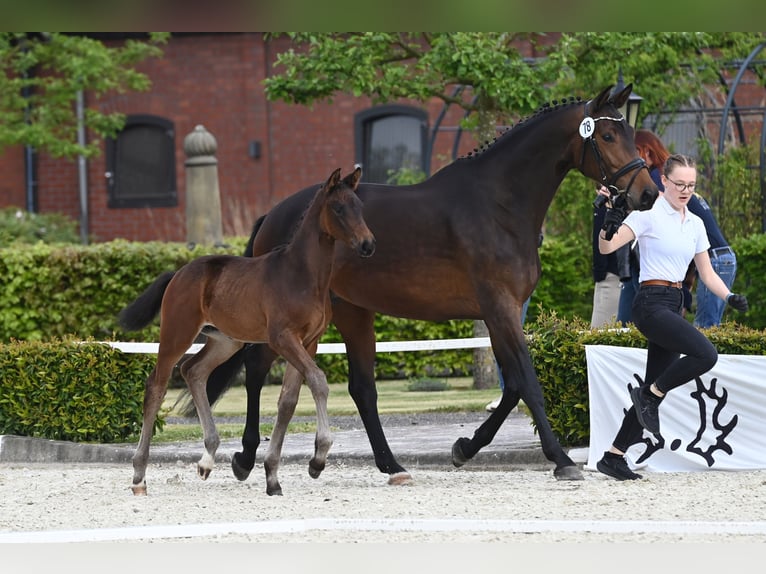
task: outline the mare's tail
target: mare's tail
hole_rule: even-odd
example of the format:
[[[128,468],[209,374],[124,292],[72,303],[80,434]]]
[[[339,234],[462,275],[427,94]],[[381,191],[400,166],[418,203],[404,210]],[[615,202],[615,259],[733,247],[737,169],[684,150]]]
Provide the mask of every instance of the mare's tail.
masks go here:
[[[136,331],[145,327],[151,323],[160,311],[162,302],[162,299],[168,285],[175,273],[173,270],[162,274],[140,295],[130,304],[121,311],[118,316],[118,321],[121,327],[127,331]]]
[[[246,345],[212,371],[206,385],[207,396],[210,406],[214,405],[225,393],[229,389],[242,368],[245,360],[245,354],[250,345]],[[174,407],[182,416],[191,417],[196,415],[196,409],[188,389],[183,389]],[[254,225],[243,255],[250,258],[253,254],[253,244],[257,234],[267,214],[257,219]]]

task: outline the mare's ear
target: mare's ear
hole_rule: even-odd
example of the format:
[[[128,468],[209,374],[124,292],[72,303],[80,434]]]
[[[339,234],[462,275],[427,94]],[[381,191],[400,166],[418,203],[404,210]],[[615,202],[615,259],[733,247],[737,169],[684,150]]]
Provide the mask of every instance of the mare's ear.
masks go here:
[[[337,168],[336,170],[332,172],[325,185],[325,189],[331,189],[338,185],[340,181],[341,172],[341,168]]]
[[[590,101],[587,107],[586,111],[588,115],[593,115],[595,111],[599,109],[605,105],[609,102],[611,90],[613,89],[613,85],[609,85],[602,90],[597,96]]]
[[[609,98],[610,103],[611,103],[618,109],[622,107],[628,99],[632,91],[632,83],[630,83],[620,92],[613,95]]]
[[[359,184],[362,174],[362,169],[360,165],[356,165],[354,171],[346,176],[344,179],[344,183],[351,187],[355,192]]]

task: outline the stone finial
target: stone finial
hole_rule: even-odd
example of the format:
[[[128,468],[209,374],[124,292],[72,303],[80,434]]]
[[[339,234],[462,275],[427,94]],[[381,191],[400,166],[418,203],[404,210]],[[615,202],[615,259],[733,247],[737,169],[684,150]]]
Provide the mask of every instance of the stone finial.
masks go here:
[[[217,163],[215,156],[217,149],[217,143],[216,138],[201,125],[197,125],[192,132],[187,135],[184,140],[184,151],[187,157],[186,164]]]

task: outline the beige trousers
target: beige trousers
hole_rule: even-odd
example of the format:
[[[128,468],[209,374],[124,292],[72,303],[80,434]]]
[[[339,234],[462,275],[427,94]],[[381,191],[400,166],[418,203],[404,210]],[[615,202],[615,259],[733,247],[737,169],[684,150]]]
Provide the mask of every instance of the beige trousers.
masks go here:
[[[621,283],[618,276],[612,273],[607,273],[605,279],[594,284],[593,307],[591,322],[591,328],[598,328],[615,321],[618,311],[619,300],[621,291]]]

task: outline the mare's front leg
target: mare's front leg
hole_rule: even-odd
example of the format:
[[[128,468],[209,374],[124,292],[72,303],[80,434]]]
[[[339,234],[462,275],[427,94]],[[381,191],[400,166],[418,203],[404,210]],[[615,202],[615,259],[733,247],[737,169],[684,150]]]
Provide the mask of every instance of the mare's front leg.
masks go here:
[[[333,299],[333,321],[342,337],[345,344],[349,369],[349,392],[358,410],[371,446],[377,468],[382,472],[389,475],[388,484],[393,485],[408,484],[412,479],[411,475],[398,463],[389,446],[381,424],[378,409],[374,372],[375,354],[374,312],[358,307],[339,299]]]
[[[469,460],[482,448],[491,442],[502,423],[521,398],[529,409],[535,422],[540,439],[543,452],[547,458],[556,464],[554,475],[558,480],[582,480],[583,476],[579,469],[563,450],[553,432],[545,412],[542,389],[535,373],[521,327],[518,313],[512,313],[503,322],[496,319],[503,317],[503,313],[496,312],[492,314],[493,322],[487,322],[496,356],[503,372],[505,387],[502,399],[498,408],[477,430],[472,439],[460,438],[453,446],[452,453],[453,465],[460,466]]]
[[[234,454],[231,464],[233,473],[238,480],[242,481],[246,480],[254,467],[256,459],[256,452],[261,440],[259,420],[260,410],[260,395],[266,377],[277,355],[267,344],[250,344],[243,349],[246,378],[245,384],[247,397],[247,404],[246,421],[242,439],[243,450]]]
[[[285,372],[278,402],[277,416],[264,460],[264,468],[266,476],[267,495],[282,495],[282,490],[278,478],[278,471],[284,439],[290,421],[294,413],[298,400],[303,376],[288,362]]]
[[[243,344],[224,337],[220,338],[208,336],[207,341],[201,351],[184,362],[180,368],[181,374],[185,380],[192,396],[203,431],[203,439],[205,450],[197,465],[198,474],[204,481],[208,478],[215,464],[215,455],[220,443],[220,438],[212,414],[212,410],[207,397],[206,384],[209,376],[215,367],[223,363],[241,348]]]

